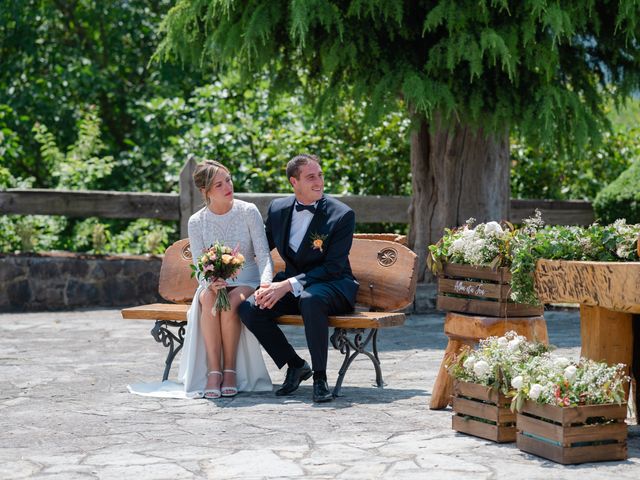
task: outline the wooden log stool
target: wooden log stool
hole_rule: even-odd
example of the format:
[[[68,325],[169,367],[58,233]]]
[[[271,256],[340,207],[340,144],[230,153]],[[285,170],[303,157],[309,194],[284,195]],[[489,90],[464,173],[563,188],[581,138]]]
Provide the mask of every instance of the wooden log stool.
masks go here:
[[[548,344],[548,337],[546,323],[543,316],[519,317],[501,317],[477,316],[453,312],[447,312],[445,320],[444,330],[449,339],[437,377],[433,387],[430,405],[430,409],[443,409],[449,405],[453,391],[453,382],[447,370],[447,366],[465,345],[476,346],[480,340],[492,336],[501,336],[512,330],[532,341],[539,341]]]

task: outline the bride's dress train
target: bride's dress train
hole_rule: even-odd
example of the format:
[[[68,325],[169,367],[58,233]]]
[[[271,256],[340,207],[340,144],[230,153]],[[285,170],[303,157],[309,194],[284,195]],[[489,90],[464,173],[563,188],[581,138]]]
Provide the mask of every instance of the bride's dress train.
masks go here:
[[[180,365],[177,382],[169,380],[162,382],[128,384],[128,391],[139,395],[165,398],[202,398],[207,379],[206,356],[204,341],[200,332],[200,303],[195,300],[187,314],[188,321],[184,344],[181,353]],[[253,334],[242,325],[236,360],[237,386],[239,391],[272,391],[272,383],[264,361],[259,343]],[[198,299],[203,287],[199,287],[193,299]]]

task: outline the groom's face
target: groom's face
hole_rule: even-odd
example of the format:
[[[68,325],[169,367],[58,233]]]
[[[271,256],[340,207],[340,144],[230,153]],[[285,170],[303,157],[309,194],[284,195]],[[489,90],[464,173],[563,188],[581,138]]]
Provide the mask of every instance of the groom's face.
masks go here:
[[[312,161],[300,167],[298,178],[292,177],[290,179],[296,197],[299,202],[305,204],[310,204],[320,199],[323,196],[324,182],[322,171],[318,163]]]

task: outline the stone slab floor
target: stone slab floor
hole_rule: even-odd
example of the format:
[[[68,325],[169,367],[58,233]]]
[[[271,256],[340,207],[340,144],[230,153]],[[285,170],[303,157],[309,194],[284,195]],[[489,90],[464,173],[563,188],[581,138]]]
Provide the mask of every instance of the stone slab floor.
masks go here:
[[[629,460],[565,467],[521,452],[513,445],[500,445],[451,431],[451,410],[429,411],[430,393],[446,343],[442,314],[410,316],[405,326],[380,332],[380,351],[386,388],[373,388],[374,373],[367,358],[356,359],[346,379],[342,397],[329,404],[315,405],[311,400],[311,384],[304,384],[294,396],[284,399],[268,394],[240,394],[235,398],[216,401],[160,399],[129,395],[126,384],[161,379],[165,350],[148,335],[153,322],[121,320],[118,309],[0,315],[0,479],[170,479],[193,478],[232,479],[289,478],[500,479],[640,479],[640,430],[636,424],[629,427]],[[546,312],[551,341],[567,356],[579,356],[579,321],[577,311]],[[302,329],[291,327],[286,332],[307,359]],[[330,374],[334,379],[342,357],[330,350]],[[274,383],[280,383],[284,375],[267,359]]]

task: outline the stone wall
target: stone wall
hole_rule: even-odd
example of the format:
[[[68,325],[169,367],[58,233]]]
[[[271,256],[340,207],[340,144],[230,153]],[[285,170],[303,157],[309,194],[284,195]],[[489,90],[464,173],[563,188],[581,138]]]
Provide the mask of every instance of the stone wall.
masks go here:
[[[163,256],[102,256],[57,252],[42,254],[20,254],[12,255],[0,254],[0,312],[56,310],[79,308],[114,307],[133,306],[157,302],[165,302],[158,294],[159,273]],[[408,313],[427,313],[435,310],[436,284],[418,284],[414,303],[404,311]]]
[[[131,306],[162,301],[158,293],[158,282],[162,256],[99,256],[59,252],[61,253],[0,255],[0,312],[18,311],[54,310],[87,307],[112,307]]]

